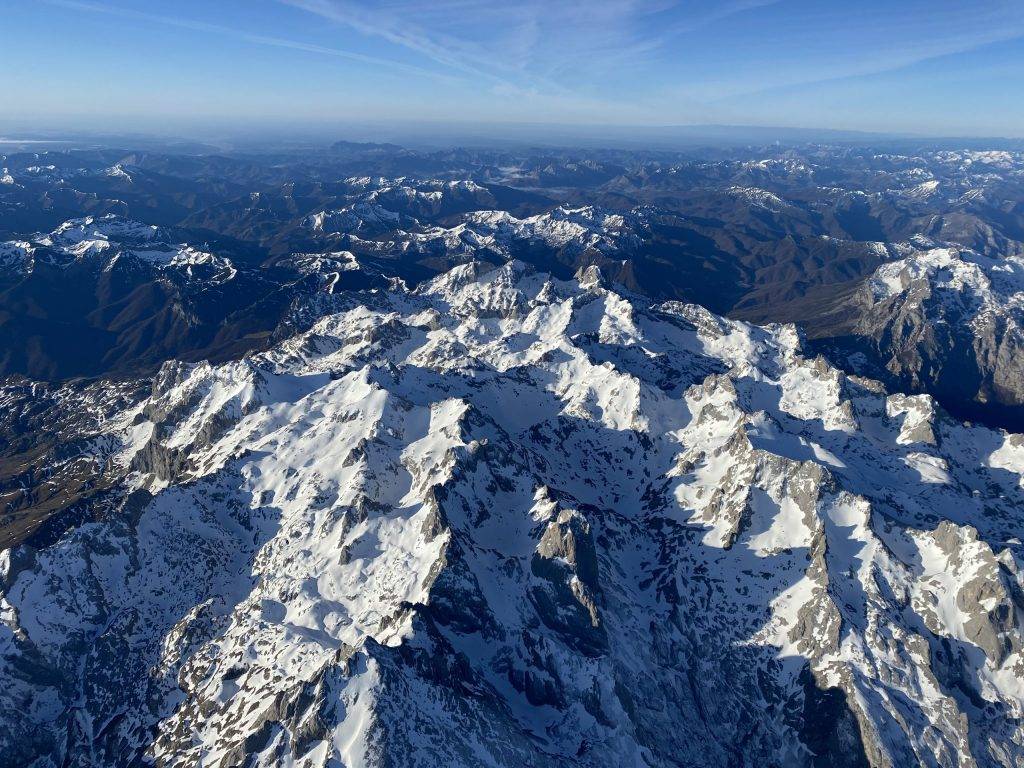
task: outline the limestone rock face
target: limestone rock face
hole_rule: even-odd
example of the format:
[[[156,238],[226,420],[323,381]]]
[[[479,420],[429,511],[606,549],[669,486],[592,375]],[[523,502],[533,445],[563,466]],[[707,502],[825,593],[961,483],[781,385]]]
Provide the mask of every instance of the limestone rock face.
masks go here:
[[[931,241],[921,235],[900,248],[903,257],[879,267],[853,301],[858,305],[855,333],[868,339],[888,369],[901,384],[919,391],[927,390],[948,403],[988,410],[992,414],[1006,413],[1003,423],[1019,423],[1024,411],[1024,258],[1011,251],[989,256],[956,244]]]

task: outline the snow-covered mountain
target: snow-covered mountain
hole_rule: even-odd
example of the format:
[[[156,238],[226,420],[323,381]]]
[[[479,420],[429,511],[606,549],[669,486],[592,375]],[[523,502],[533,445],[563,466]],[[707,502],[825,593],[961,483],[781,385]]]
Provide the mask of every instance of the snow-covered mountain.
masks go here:
[[[246,249],[226,250],[197,239],[190,243],[182,231],[145,224],[114,215],[70,219],[49,232],[0,242],[0,377],[16,373],[47,381],[102,374],[154,372],[167,358],[234,358],[250,349],[262,347],[296,296],[306,297],[338,283],[338,273],[311,274],[308,268],[263,269]],[[365,288],[374,278],[357,273],[360,265],[351,263],[339,291],[356,283]]]
[[[110,271],[119,261],[132,267],[174,273],[185,279],[198,278],[204,286],[215,285],[231,279],[238,273],[230,259],[207,252],[185,243],[175,242],[172,234],[154,226],[109,214],[102,216],[68,220],[51,232],[34,236],[30,242],[16,241],[0,242],[0,268],[23,276],[31,272],[37,260],[59,268],[86,261],[94,263],[103,271]]]
[[[395,253],[411,252],[457,257],[476,256],[505,259],[518,252],[541,248],[571,256],[588,251],[624,255],[636,249],[647,226],[645,208],[639,207],[623,215],[594,206],[559,206],[545,213],[521,218],[501,209],[484,209],[468,211],[457,216],[458,221],[449,225],[432,225],[400,211],[408,208],[408,201],[424,199],[440,202],[444,199],[442,191],[425,193],[415,188],[397,185],[382,187],[364,195],[362,199],[338,209],[321,211],[307,216],[302,224],[315,235],[346,236],[350,241],[363,242],[363,248],[375,248]]]
[[[1024,257],[1008,253],[995,258],[952,243],[941,243],[922,237],[896,247],[900,258],[880,266],[856,297],[859,318],[855,333],[870,340],[889,370],[908,386],[928,388],[950,402],[987,404],[991,406],[1020,409],[1024,404]]]
[[[637,248],[646,225],[642,208],[625,215],[590,206],[572,208],[563,206],[546,213],[519,219],[505,211],[479,211],[466,214],[463,221],[452,227],[434,227],[409,235],[405,248],[417,252],[439,255],[496,259],[500,262],[520,254],[541,251],[547,259],[571,262],[585,254],[596,256],[625,256]]]
[[[35,249],[32,243],[22,240],[0,242],[0,275],[22,275],[30,272],[33,267],[33,253]]]
[[[417,288],[319,297],[311,321],[268,351],[220,366],[167,362],[143,399],[99,419],[76,455],[99,465],[108,488],[86,499],[81,523],[37,546],[16,545],[0,554],[0,752],[11,765],[348,766],[1018,765],[1024,760],[1022,663],[1024,443],[1019,436],[958,424],[925,396],[887,395],[880,386],[804,356],[796,328],[731,322],[693,305],[653,302],[608,286],[595,268],[561,282],[514,262],[495,270],[463,265]]]

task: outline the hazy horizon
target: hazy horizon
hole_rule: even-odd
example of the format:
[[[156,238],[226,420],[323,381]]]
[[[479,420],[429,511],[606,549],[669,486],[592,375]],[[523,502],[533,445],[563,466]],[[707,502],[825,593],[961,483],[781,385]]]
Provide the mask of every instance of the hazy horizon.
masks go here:
[[[519,150],[530,148],[558,150],[608,150],[665,152],[746,149],[771,146],[836,145],[887,147],[895,151],[912,151],[918,148],[961,148],[1021,150],[1024,146],[1024,139],[1010,136],[934,135],[856,131],[783,126],[721,125],[637,126],[503,122],[455,123],[439,121],[394,121],[310,124],[221,122],[132,126],[121,122],[121,129],[67,119],[60,122],[6,122],[0,119],[0,151],[62,150],[99,148],[190,153],[306,151],[325,150],[337,143],[397,145],[411,150],[442,150],[456,147]]]

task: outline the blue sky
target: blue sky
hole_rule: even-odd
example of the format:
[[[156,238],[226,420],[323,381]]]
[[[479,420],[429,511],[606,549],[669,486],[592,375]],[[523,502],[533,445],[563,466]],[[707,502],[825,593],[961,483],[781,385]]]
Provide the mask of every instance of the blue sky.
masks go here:
[[[826,0],[503,0],[167,0],[0,0],[0,89],[7,120],[80,122],[103,127],[143,128],[154,125],[209,121],[323,123],[374,120],[474,121],[625,125],[738,124],[892,131],[936,135],[1024,135],[1024,0],[861,0],[855,3]]]

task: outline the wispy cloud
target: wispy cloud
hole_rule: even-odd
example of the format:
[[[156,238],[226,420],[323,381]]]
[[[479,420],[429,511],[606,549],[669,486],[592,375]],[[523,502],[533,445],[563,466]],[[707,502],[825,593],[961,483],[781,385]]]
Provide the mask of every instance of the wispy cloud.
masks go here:
[[[98,0],[34,0],[59,8],[223,36],[252,44],[335,58],[388,71],[455,85],[485,94],[500,104],[506,102],[533,117],[560,116],[582,119],[617,119],[657,120],[661,107],[642,93],[603,88],[603,79],[646,66],[679,36],[752,9],[774,4],[782,0],[527,0],[503,3],[492,0],[379,0],[373,4],[351,0],[275,0],[336,25],[341,30],[370,39],[374,56],[333,44],[325,45],[322,33],[315,42],[282,37],[168,13],[152,13]]]
[[[830,82],[850,80],[840,86],[857,102],[857,79],[881,76],[1024,37],[1023,0],[977,0],[969,5],[953,0],[865,0],[857,15],[839,1],[797,4],[791,0],[261,0],[244,19],[234,19],[226,4],[209,3],[209,12],[186,17],[178,3],[164,3],[153,13],[137,0],[17,0],[28,5],[45,5],[134,22],[193,30],[258,45],[349,61],[359,77],[347,77],[350,67],[331,67],[329,73],[305,56],[274,56],[267,71],[314,75],[293,87],[285,83],[274,103],[290,98],[303,110],[316,97],[331,97],[370,112],[531,121],[676,123],[798,119],[785,104],[804,110],[803,122],[821,122],[832,114],[823,106]],[[957,58],[873,82],[871,89],[906,78],[932,77],[915,102],[929,102],[940,116],[949,100],[958,98],[947,80],[956,74]],[[281,18],[288,22],[287,37],[277,35]],[[202,87],[185,84],[182,90],[205,91]]]
[[[815,67],[802,66],[792,69],[778,67],[772,72],[768,72],[760,82],[742,76],[731,82],[703,82],[697,87],[684,90],[688,95],[705,99],[710,103],[770,94],[795,88],[802,88],[860,78],[879,76],[903,71],[930,62],[976,52],[994,45],[1024,39],[1024,15],[1019,18],[998,18],[987,24],[978,24],[976,29],[962,28],[954,35],[933,37],[923,34],[882,51],[869,49],[850,55],[839,57]]]
[[[438,71],[390,59],[368,55],[335,47],[329,47],[296,40],[245,32],[239,29],[191,19],[143,12],[117,6],[80,0],[38,0],[49,5],[70,10],[114,16],[124,19],[133,20],[225,36],[251,44],[298,51],[342,59],[353,62],[380,67],[402,73],[451,81],[453,76]]]
[[[775,4],[782,0],[692,0],[687,3],[670,0],[522,0],[500,4],[491,0],[437,0],[427,3],[416,0],[385,0],[371,6],[351,0],[278,0],[285,4],[420,55],[437,65],[477,77],[485,77],[502,86],[555,93],[576,92],[582,84],[609,72],[639,63],[681,35],[749,10]]]
[[[488,52],[474,42],[433,29],[424,28],[412,20],[423,16],[421,8],[395,3],[372,9],[342,0],[282,0],[283,3],[316,15],[322,18],[351,28],[362,34],[376,37],[425,57],[436,64],[462,72],[478,76],[491,74],[496,67],[500,69],[499,51]],[[443,0],[430,6],[429,16],[448,19],[458,11],[481,12],[477,3],[447,3]]]

